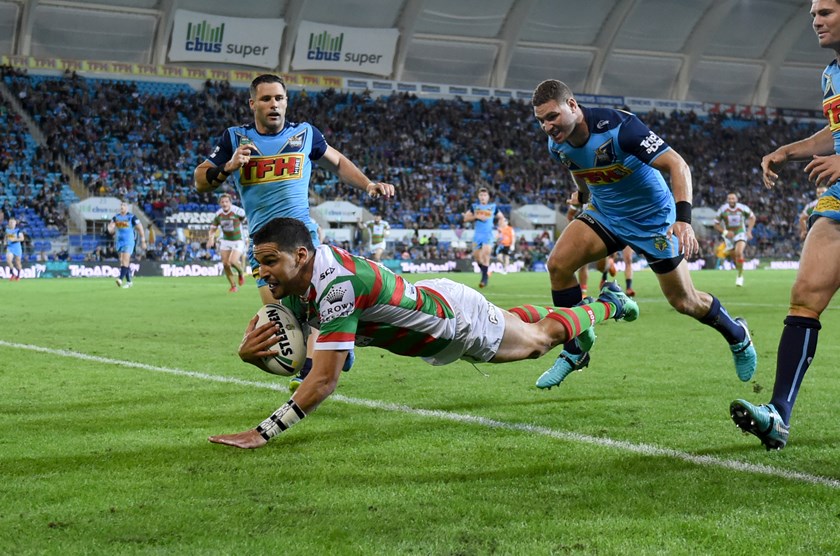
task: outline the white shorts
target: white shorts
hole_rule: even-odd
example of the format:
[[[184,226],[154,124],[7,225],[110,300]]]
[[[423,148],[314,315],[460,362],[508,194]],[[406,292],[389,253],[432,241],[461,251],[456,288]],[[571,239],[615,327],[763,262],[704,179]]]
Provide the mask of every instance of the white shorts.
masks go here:
[[[384,251],[386,248],[386,242],[380,242],[382,243],[370,244],[370,251],[371,253],[375,253],[378,249],[380,249]]]
[[[235,250],[241,254],[245,252],[245,240],[227,240],[221,239],[219,243],[221,251],[231,251]]]
[[[723,237],[726,248],[727,251],[731,251],[735,249],[734,248],[737,242],[742,241],[747,242],[746,232],[735,234],[733,238],[728,238],[724,233],[724,237]]]
[[[505,328],[505,318],[502,310],[490,302],[475,290],[464,285],[447,279],[432,279],[419,281],[415,285],[430,288],[445,298],[455,313],[456,323],[455,339],[445,349],[431,357],[423,357],[424,361],[433,365],[445,365],[460,359],[476,362],[486,362],[491,360],[497,352],[501,343]]]

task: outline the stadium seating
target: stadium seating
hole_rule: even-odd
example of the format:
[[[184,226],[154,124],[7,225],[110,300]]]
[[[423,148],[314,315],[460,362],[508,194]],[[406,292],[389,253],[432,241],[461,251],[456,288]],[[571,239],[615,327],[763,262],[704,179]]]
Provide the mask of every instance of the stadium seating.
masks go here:
[[[290,91],[289,120],[308,120],[324,132],[329,142],[358,164],[367,175],[397,185],[398,201],[381,204],[318,168],[313,171],[313,192],[324,200],[339,198],[363,205],[387,219],[393,227],[462,228],[462,214],[475,200],[475,189],[485,185],[495,192],[500,209],[508,215],[515,205],[538,202],[562,210],[573,185],[565,169],[549,161],[543,134],[533,121],[532,107],[522,102],[417,99],[404,93],[380,98],[329,90],[305,95]],[[216,211],[215,196],[194,192],[192,169],[205,158],[226,126],[253,120],[247,103],[247,89],[209,82],[198,92],[186,84],[83,78],[79,76],[28,76],[6,71],[4,81],[38,123],[47,139],[47,152],[65,155],[93,194],[115,196],[139,203],[165,232],[167,216],[177,212]],[[784,170],[780,188],[764,190],[757,169],[760,155],[774,146],[816,131],[815,125],[737,118],[719,115],[700,118],[694,114],[650,112],[639,116],[686,159],[692,168],[695,206],[719,207],[731,189],[763,219],[753,246],[759,256],[795,257],[799,247],[797,214],[812,197],[812,187],[791,169]],[[0,193],[0,206],[25,215],[33,239],[49,239],[67,228],[65,224],[46,226],[38,198],[44,188],[59,207],[75,201],[75,196],[59,174],[43,166],[33,139],[5,115],[0,129],[7,135],[15,134],[26,146],[27,157],[9,161],[0,178],[7,178]],[[37,173],[40,177],[28,183],[10,183],[9,176]],[[88,242],[78,246],[84,250],[96,244]]]

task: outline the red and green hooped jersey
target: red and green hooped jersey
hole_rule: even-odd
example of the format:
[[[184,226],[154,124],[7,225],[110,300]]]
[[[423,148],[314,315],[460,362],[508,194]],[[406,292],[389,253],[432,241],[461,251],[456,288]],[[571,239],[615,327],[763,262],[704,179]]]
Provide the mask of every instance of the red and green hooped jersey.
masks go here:
[[[720,223],[727,231],[731,231],[736,234],[745,233],[747,222],[753,213],[747,206],[741,203],[737,203],[733,209],[728,203],[721,206],[718,211],[716,218],[716,222]]]
[[[245,219],[245,212],[242,208],[235,206],[231,206],[231,210],[226,213],[221,209],[217,210],[211,225],[220,228],[222,232],[222,239],[229,241],[237,241],[242,239],[242,223]]]
[[[429,357],[444,350],[456,336],[456,315],[445,298],[428,287],[416,286],[377,263],[328,245],[321,245],[316,250],[311,286],[304,297],[285,297],[282,303],[291,308],[301,322],[307,321],[320,330],[315,349],[326,350],[350,350],[354,345],[379,347],[399,355]]]
[[[381,220],[378,224],[375,220],[370,220],[363,225],[369,230],[370,236],[370,243],[374,245],[379,244],[385,241],[386,235],[390,228],[388,221]]]

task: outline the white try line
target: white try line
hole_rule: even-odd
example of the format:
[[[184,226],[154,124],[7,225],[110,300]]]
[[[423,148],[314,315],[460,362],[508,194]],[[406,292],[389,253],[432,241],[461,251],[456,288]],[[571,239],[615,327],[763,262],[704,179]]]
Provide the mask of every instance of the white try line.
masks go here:
[[[800,472],[783,470],[760,464],[755,464],[717,458],[712,456],[700,456],[647,444],[641,444],[556,430],[536,425],[505,422],[478,416],[435,410],[420,409],[405,405],[350,397],[334,394],[331,399],[343,403],[375,409],[408,414],[499,429],[523,432],[568,441],[606,447],[649,456],[667,457],[702,466],[711,466],[805,482],[840,489],[840,480]],[[53,349],[35,345],[15,343],[0,340],[0,346],[37,352],[88,361],[158,372],[216,382],[286,392],[288,387],[284,384],[259,382],[203,373],[97,356],[66,350]]]

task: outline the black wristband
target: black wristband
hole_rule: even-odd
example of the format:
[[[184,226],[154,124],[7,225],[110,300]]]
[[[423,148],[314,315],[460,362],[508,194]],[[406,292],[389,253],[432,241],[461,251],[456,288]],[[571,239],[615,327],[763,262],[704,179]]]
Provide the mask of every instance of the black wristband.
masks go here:
[[[692,203],[685,201],[676,202],[676,221],[684,222],[690,224],[692,216]]]
[[[228,173],[224,172],[223,168],[217,167],[211,167],[207,169],[206,176],[208,183],[213,184],[221,184],[226,180],[229,175]]]

